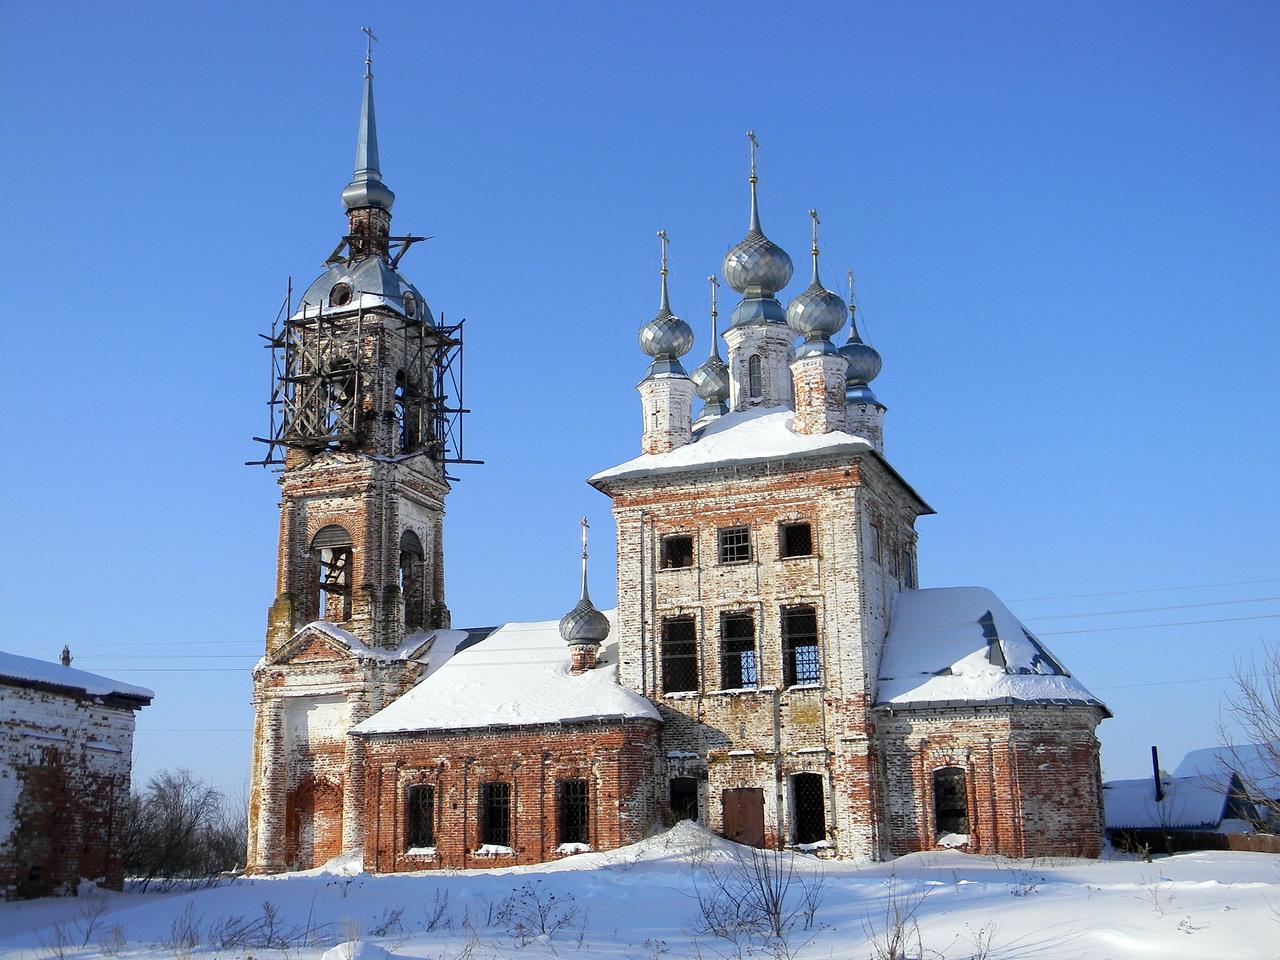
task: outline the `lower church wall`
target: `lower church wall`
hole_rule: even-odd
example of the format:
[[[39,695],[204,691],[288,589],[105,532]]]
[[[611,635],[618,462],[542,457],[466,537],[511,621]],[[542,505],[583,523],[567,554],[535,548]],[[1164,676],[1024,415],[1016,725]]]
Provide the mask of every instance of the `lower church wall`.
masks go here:
[[[562,848],[558,783],[571,778],[588,781],[586,847],[601,851],[636,842],[648,835],[659,815],[654,789],[659,724],[646,720],[614,722],[366,737],[364,850],[366,869],[378,872],[497,866],[543,862],[568,855]],[[486,844],[481,803],[483,783],[507,784],[510,812],[507,821],[507,844]],[[415,797],[431,797],[430,845],[410,846],[410,787],[430,787]]]

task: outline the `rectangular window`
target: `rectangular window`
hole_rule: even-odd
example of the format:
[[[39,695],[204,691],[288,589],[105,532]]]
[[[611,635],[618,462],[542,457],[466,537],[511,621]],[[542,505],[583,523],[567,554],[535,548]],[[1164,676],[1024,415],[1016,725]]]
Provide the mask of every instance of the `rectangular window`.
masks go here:
[[[901,556],[900,567],[902,576],[903,586],[908,589],[915,589],[916,586],[914,565],[910,551],[903,549]]]
[[[696,636],[693,617],[683,616],[665,619],[662,628],[662,688],[664,693],[697,691],[698,686],[698,669]]]
[[[589,843],[589,791],[587,779],[576,778],[559,781],[557,786],[558,796],[558,808],[559,844],[575,843],[584,844]]]
[[[689,535],[671,535],[663,538],[661,542],[661,569],[669,569],[687,568],[693,566],[693,538]]]
[[[510,847],[510,814],[511,784],[506,782],[487,782],[480,785],[480,812],[481,838],[483,844]]]
[[[940,835],[949,833],[960,835],[969,834],[968,817],[968,800],[965,771],[957,767],[948,767],[933,771],[933,782],[936,832]]]
[[[785,523],[780,526],[780,553],[783,558],[802,557],[808,557],[813,555],[812,527],[808,522],[797,522],[795,523]]]
[[[750,532],[748,527],[742,527],[721,528],[718,532],[719,562],[723,564],[740,563],[751,561]]]
[[[408,788],[406,796],[406,820],[405,841],[407,849],[434,847],[434,788],[429,785],[413,785]]]
[[[868,541],[869,539],[869,553],[872,559],[878,562],[882,562],[882,551],[880,541],[880,533],[878,525],[873,522],[869,524]]]
[[[826,836],[825,823],[825,809],[822,778],[819,774],[805,773],[792,776],[793,826],[794,842],[798,844],[812,844],[824,840]]]
[[[755,645],[754,619],[751,613],[734,613],[721,615],[721,647],[722,689],[735,689],[755,687],[758,681]]]
[[[783,608],[782,622],[784,686],[819,683],[820,675],[816,613],[814,608],[809,606]]]

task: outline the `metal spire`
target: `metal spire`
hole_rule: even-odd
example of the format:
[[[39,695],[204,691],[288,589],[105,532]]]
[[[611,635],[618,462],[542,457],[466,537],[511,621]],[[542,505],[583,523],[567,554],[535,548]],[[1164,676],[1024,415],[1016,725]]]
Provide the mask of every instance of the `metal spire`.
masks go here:
[[[816,209],[810,209],[809,212],[812,222],[812,241],[811,254],[813,263],[811,285],[815,286],[820,285],[818,270],[819,247],[818,244],[818,228],[820,221]]]
[[[660,313],[670,313],[667,276],[668,272],[667,250],[668,236],[665,230],[660,229],[657,233],[660,243],[661,268],[660,272],[661,280]]]
[[[749,233],[763,233],[758,215],[757,188],[758,179],[757,172],[757,160],[758,142],[753,129],[746,134],[750,144],[749,150],[750,156],[750,210]]]
[[[373,93],[372,56],[372,44],[377,39],[370,27],[362,27],[367,39],[363,92],[353,177],[343,192],[343,203],[349,209],[372,206],[377,206],[390,209],[394,201],[394,194],[382,181],[380,169]]]
[[[856,313],[854,272],[851,267],[848,271],[848,304],[850,316],[851,329],[849,338],[849,342],[863,343],[856,324]]]
[[[588,591],[587,570],[588,553],[587,538],[587,531],[589,527],[588,519],[584,516],[580,519],[582,546],[581,563],[582,567],[581,574],[581,592],[580,603],[591,603]]]
[[[711,307],[710,311],[711,333],[711,347],[709,358],[720,359],[718,349],[718,327],[717,292],[719,284],[717,275],[713,274],[708,277],[711,290]]]

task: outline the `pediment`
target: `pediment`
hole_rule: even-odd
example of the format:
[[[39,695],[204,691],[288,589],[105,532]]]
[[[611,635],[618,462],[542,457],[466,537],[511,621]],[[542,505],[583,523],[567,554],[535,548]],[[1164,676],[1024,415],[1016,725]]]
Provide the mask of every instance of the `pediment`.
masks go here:
[[[355,658],[352,649],[341,639],[314,622],[301,628],[267,660],[269,665],[330,662],[351,660]]]

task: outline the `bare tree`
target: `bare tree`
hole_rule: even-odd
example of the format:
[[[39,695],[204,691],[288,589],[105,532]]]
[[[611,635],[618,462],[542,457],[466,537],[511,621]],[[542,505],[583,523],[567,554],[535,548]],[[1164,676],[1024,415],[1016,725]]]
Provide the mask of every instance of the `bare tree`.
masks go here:
[[[1243,736],[1231,736],[1225,724],[1220,724],[1220,739],[1226,750],[1225,762],[1240,778],[1246,796],[1258,809],[1264,820],[1274,829],[1280,826],[1280,797],[1276,788],[1280,781],[1280,644],[1265,644],[1260,654],[1237,664],[1234,673],[1234,689],[1226,698],[1226,712]]]
[[[174,771],[162,771],[151,778],[144,791],[132,795],[125,807],[121,831],[126,872],[142,880],[144,890],[154,881],[208,879],[243,862],[246,830],[245,815],[239,804],[227,802],[219,791],[198,779],[189,771],[181,769]]]

